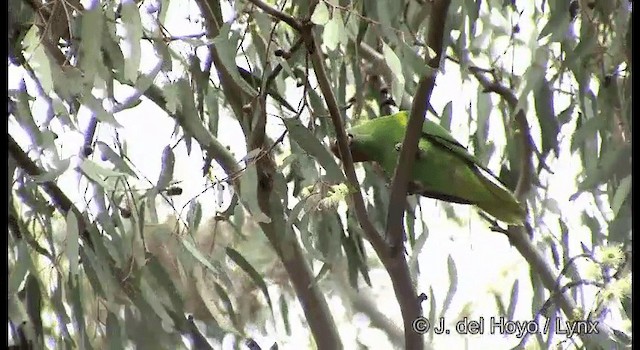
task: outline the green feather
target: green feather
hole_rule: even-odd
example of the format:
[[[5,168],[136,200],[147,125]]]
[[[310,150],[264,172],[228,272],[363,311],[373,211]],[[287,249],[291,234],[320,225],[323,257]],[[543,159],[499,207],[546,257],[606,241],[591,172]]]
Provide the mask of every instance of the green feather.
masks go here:
[[[438,124],[425,119],[418,147],[419,151],[413,168],[409,192],[441,200],[463,204],[472,204],[499,220],[509,224],[522,225],[526,215],[524,210],[513,195],[499,179],[462,145],[454,139],[452,135]],[[392,178],[398,159],[400,146],[403,141],[408,120],[408,113],[404,111],[395,114],[378,118],[364,122],[348,130],[350,151],[355,162],[366,161],[376,162],[383,168],[388,178]],[[333,152],[338,155],[336,147]]]

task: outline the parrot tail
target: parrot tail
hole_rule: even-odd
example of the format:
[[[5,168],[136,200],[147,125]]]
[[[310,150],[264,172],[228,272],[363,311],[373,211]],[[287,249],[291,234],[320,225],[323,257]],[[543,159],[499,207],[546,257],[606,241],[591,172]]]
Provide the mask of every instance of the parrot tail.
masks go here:
[[[475,203],[477,206],[488,214],[499,220],[511,225],[523,226],[526,218],[526,212],[511,192],[499,182],[481,174],[480,178],[481,182],[490,195],[491,196],[487,196],[487,200]]]

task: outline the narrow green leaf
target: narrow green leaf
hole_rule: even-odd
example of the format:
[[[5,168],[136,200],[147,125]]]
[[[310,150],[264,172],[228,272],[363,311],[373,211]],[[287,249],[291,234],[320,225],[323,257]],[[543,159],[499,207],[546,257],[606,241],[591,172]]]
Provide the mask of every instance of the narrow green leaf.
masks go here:
[[[279,299],[280,303],[280,308],[286,334],[289,335],[291,334],[291,328],[289,320],[289,314],[288,303],[284,295],[285,294],[281,294]]]
[[[542,146],[542,153],[545,157],[550,151],[554,151],[557,156],[559,152],[558,135],[560,131],[560,126],[555,115],[553,93],[551,90],[550,82],[543,77],[540,87],[534,93],[535,108],[541,130]]]
[[[115,32],[109,33],[108,29],[103,32],[102,45],[102,49],[104,53],[105,65],[113,71],[115,78],[125,80],[125,62],[124,55],[116,38]]]
[[[512,320],[514,319],[515,310],[519,294],[519,280],[516,279],[514,282],[511,290],[510,299],[509,305],[506,311],[506,315],[507,319]]]
[[[395,101],[401,101],[404,91],[405,80],[402,68],[402,64],[399,58],[393,50],[385,43],[383,43],[383,55],[387,64],[392,72],[394,77],[392,84],[392,95]]]
[[[405,69],[410,68],[416,76],[421,76],[429,72],[430,68],[429,67],[423,58],[419,56],[417,52],[410,46],[404,41],[399,44],[400,48],[400,52],[402,59],[403,65]],[[411,80],[414,74],[409,74],[411,75],[407,75],[405,80]]]
[[[69,210],[66,217],[66,229],[67,233],[66,237],[65,252],[69,261],[69,270],[72,275],[77,276],[78,271],[79,255],[79,230],[78,219],[73,210]]]
[[[619,184],[611,201],[611,209],[613,210],[614,216],[617,216],[620,209],[625,201],[629,196],[631,189],[632,184],[631,179],[631,175],[628,176],[621,180]]]
[[[256,96],[257,92],[247,81],[240,76],[235,60],[239,38],[239,34],[231,31],[231,27],[230,23],[224,23],[220,29],[219,35],[215,38],[213,42],[218,52],[222,64],[231,76],[235,83],[239,85],[243,90],[251,96]]]
[[[167,145],[164,149],[162,154],[161,161],[161,168],[159,176],[156,187],[159,191],[166,189],[172,180],[174,171],[175,160],[175,156],[172,149],[170,145]]]
[[[59,284],[58,286],[56,286],[51,295],[51,303],[57,319],[57,327],[60,333],[66,344],[68,349],[72,348],[76,348],[73,340],[71,336],[67,325],[71,323],[71,319],[68,315],[62,300],[62,288]],[[59,273],[56,280],[61,281],[62,277]]]
[[[99,121],[104,122],[114,127],[118,128],[122,128],[121,124],[119,124],[115,118],[112,113],[107,112],[103,106],[102,101],[98,99],[91,93],[90,88],[84,91],[82,98],[82,102],[87,108],[93,112],[95,116]]]
[[[219,117],[219,108],[218,110],[219,104],[218,97],[214,89],[208,89],[205,100],[205,103],[207,107],[208,123],[208,128],[211,133],[216,138],[218,133]]]
[[[431,285],[429,288],[429,293],[430,307],[429,314],[428,318],[431,324],[438,324],[437,320],[436,319],[436,307],[437,307],[434,293],[433,288]],[[429,330],[430,339],[432,339],[433,341],[434,333],[434,327],[431,327],[430,332]]]
[[[428,236],[429,236],[428,231],[426,231],[421,234],[416,240],[412,248],[412,253],[410,258],[408,262],[408,266],[418,266],[418,260],[417,260],[420,255],[421,250],[422,250],[427,240]]]
[[[33,69],[45,93],[48,94],[53,90],[53,82],[52,69],[49,57],[45,51],[44,45],[42,45],[40,37],[38,34],[38,30],[35,24],[26,34],[23,40],[25,46],[23,55]]]
[[[258,202],[257,188],[258,186],[258,177],[255,164],[248,164],[240,177],[240,197],[242,202],[251,214],[254,220],[258,222],[270,223],[271,219],[264,213],[262,211]]]
[[[93,348],[88,338],[85,320],[85,312],[83,305],[82,289],[79,283],[80,279],[78,275],[72,276],[67,281],[67,285],[66,290],[67,294],[67,301],[71,306],[73,320],[75,324],[74,335],[79,348],[86,349],[91,349]]]
[[[447,130],[451,131],[452,110],[452,101],[449,101],[445,106],[441,115],[440,121],[440,125]]]
[[[447,260],[449,279],[450,285],[444,300],[441,312],[440,313],[440,317],[444,317],[446,311],[450,305],[453,297],[457,289],[458,280],[457,270],[453,259],[450,254]]]
[[[302,242],[304,247],[307,251],[312,259],[318,260],[326,263],[326,260],[320,251],[318,251],[314,245],[314,238],[312,234],[315,230],[309,228],[309,226],[312,226],[312,221],[310,224],[312,214],[306,211],[304,215],[300,221],[298,227],[300,234],[300,238]]]
[[[551,35],[549,42],[556,42],[560,41],[564,38],[565,34],[569,28],[571,20],[568,11],[551,11],[550,17],[548,22],[542,29],[537,39],[540,40],[550,35]],[[560,4],[564,1],[559,1]]]
[[[300,123],[300,121],[296,119],[283,119],[285,126],[286,126],[290,136],[304,151],[316,159],[325,170],[331,182],[344,182],[345,180],[343,173],[335,161],[331,153],[323,146],[315,135]]]
[[[202,208],[201,204],[197,200],[194,200],[189,204],[189,208],[187,214],[187,223],[189,228],[192,232],[196,232],[198,228],[202,218]]]
[[[117,293],[116,289],[118,284],[115,278],[109,272],[105,271],[105,264],[96,256],[92,250],[86,249],[88,250],[82,250],[81,255],[83,262],[83,269],[96,296],[106,299],[106,305],[108,309],[112,309],[115,293]],[[117,310],[110,310],[113,312],[117,312]]]
[[[140,42],[143,34],[143,30],[139,10],[135,2],[131,1],[123,1],[121,8],[122,23],[123,23],[125,30],[124,38],[129,51],[125,58],[124,67],[124,78],[132,82],[137,80],[141,57],[141,46]]]
[[[42,300],[42,293],[39,280],[32,272],[27,277],[25,285],[25,297],[26,311],[29,316],[35,336],[35,345],[42,347],[44,346],[43,339],[44,335],[43,331],[42,316],[43,309]]]
[[[596,137],[596,133],[600,131],[601,128],[605,126],[606,122],[605,118],[593,117],[594,118],[587,119],[574,133],[571,140],[571,144],[570,148],[571,152],[575,152],[578,148],[583,146],[583,145],[588,139],[592,139]]]
[[[181,294],[176,287],[172,278],[156,256],[149,254],[147,256],[147,263],[145,266],[160,287],[164,289],[171,302],[173,307],[173,311],[179,311],[183,309],[184,305]]]
[[[253,281],[261,290],[266,299],[271,310],[273,313],[273,308],[272,304],[266,284],[262,277],[244,257],[237,251],[227,246],[226,251],[227,256],[235,263],[244,271],[246,272]]]
[[[104,188],[108,188],[107,184],[102,177],[115,177],[124,176],[125,174],[108,169],[107,169],[88,159],[84,159],[82,163],[79,166],[80,170],[82,171],[85,176],[94,181],[99,185]]]
[[[96,149],[99,151],[103,160],[107,160],[112,163],[117,170],[125,174],[127,174],[133,177],[137,177],[135,173],[124,160],[121,156],[116,153],[109,145],[102,141],[96,141],[95,144]]]
[[[192,241],[192,237],[191,239],[186,237],[180,240],[182,244],[192,256],[206,267],[215,274],[217,275],[218,271],[212,264],[199,250]]]
[[[159,299],[157,295],[155,290],[151,287],[145,279],[141,279],[139,287],[143,298],[148,304],[151,308],[162,321],[163,322],[162,327],[167,330],[174,328],[174,324],[173,320],[169,315],[166,310],[164,306]]]
[[[228,314],[233,324],[236,329],[241,330],[241,328],[238,323],[237,316],[234,310],[233,305],[228,295],[222,286],[218,283],[214,282],[216,292],[222,301],[226,308]]]
[[[524,75],[524,79],[525,83],[523,88],[518,97],[518,102],[516,107],[512,112],[514,115],[521,110],[526,110],[527,102],[527,98],[532,91],[537,91],[543,82],[547,70],[547,66],[549,58],[549,49],[545,46],[536,49],[534,54],[535,56],[531,66],[527,70]]]
[[[94,80],[98,67],[103,65],[101,44],[104,22],[104,18],[102,10],[100,6],[96,4],[90,8],[86,8],[82,13],[82,17],[80,31],[81,35],[80,46],[80,65],[81,69],[84,73],[84,77],[85,81],[89,82],[89,87],[92,88]]]
[[[30,264],[28,260],[29,258],[29,251],[25,241],[23,240],[19,240],[16,245],[17,247],[17,254],[15,262],[10,270],[7,283],[8,283],[8,295],[13,295],[17,293],[21,285],[24,280],[26,275],[29,270]]]
[[[493,291],[491,292],[494,298],[494,302],[495,301],[498,313],[501,316],[505,316],[507,312],[504,303],[501,298],[501,296],[497,291]]]

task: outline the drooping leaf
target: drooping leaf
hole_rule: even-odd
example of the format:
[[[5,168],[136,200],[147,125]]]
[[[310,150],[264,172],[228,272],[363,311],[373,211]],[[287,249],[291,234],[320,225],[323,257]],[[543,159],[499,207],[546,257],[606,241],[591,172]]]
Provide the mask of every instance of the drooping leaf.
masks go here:
[[[79,219],[76,215],[73,210],[69,210],[66,217],[66,239],[65,252],[67,256],[69,263],[69,270],[72,275],[77,275],[78,270],[79,256],[79,228],[78,221]]]
[[[288,303],[284,295],[285,294],[281,294],[279,299],[280,303],[280,307],[282,319],[283,319],[284,327],[286,334],[291,334],[291,328],[289,320],[289,310]]]
[[[94,181],[103,188],[107,188],[107,184],[103,178],[124,176],[125,174],[105,168],[99,165],[95,162],[89,159],[84,159],[82,163],[79,166],[80,170],[82,171],[85,176]]]
[[[506,318],[509,320],[513,320],[516,306],[518,300],[519,292],[519,280],[516,279],[514,282],[511,290],[510,299],[506,312]]]
[[[567,10],[559,9],[550,12],[550,17],[546,25],[542,29],[538,37],[538,41],[539,40],[551,35],[549,42],[561,41],[569,27],[571,19]],[[556,3],[560,4],[564,3],[564,1],[557,1]]]
[[[449,286],[442,308],[440,312],[440,318],[444,317],[446,311],[450,305],[454,295],[457,290],[458,278],[457,270],[453,259],[450,254],[447,260],[448,273],[449,277]]]
[[[16,245],[17,255],[14,263],[10,271],[8,278],[8,295],[13,295],[17,293],[21,285],[24,280],[27,273],[29,271],[30,265],[27,260],[29,256],[28,246],[24,240],[20,240]]]
[[[53,80],[51,63],[43,45],[41,45],[41,40],[39,35],[37,35],[38,31],[37,26],[33,25],[26,35],[25,34],[24,43],[25,47],[23,53],[25,57],[34,71],[38,79],[39,84],[41,84],[44,93],[50,93],[53,89]]]
[[[161,169],[157,183],[156,188],[160,191],[166,189],[172,180],[174,171],[175,160],[175,156],[172,149],[170,145],[166,145],[164,149],[162,154],[161,163]]]
[[[96,141],[95,144],[96,149],[100,152],[103,158],[111,162],[117,170],[123,173],[127,174],[136,178],[136,174],[120,155],[119,155],[108,145],[102,141]]]
[[[273,313],[273,306],[269,294],[266,283],[262,277],[248,261],[237,251],[227,246],[226,251],[227,256],[235,263],[244,271],[246,272],[253,281],[260,289],[265,297],[270,308]]]
[[[124,40],[128,49],[125,55],[124,70],[124,78],[133,82],[137,80],[141,57],[141,46],[140,42],[142,38],[143,32],[142,24],[138,7],[133,0],[122,1],[121,12],[121,16],[125,31]]]
[[[345,180],[344,176],[341,170],[338,166],[333,157],[329,152],[309,130],[301,124],[299,120],[295,119],[283,119],[283,120],[291,138],[306,152],[313,157],[322,165],[331,181],[336,182],[344,182]]]
[[[221,62],[236,84],[242,88],[247,93],[251,96],[256,96],[257,92],[247,81],[240,76],[238,69],[235,63],[236,51],[240,37],[238,33],[234,31],[231,31],[231,27],[229,23],[225,23],[220,29],[218,36],[214,39],[213,44],[215,46],[220,57]]]
[[[252,215],[253,219],[259,222],[270,223],[271,219],[262,210],[258,202],[258,196],[257,192],[258,188],[258,179],[257,170],[255,164],[248,164],[240,177],[240,197],[242,202]]]
[[[405,80],[402,68],[402,64],[399,58],[393,50],[385,43],[383,45],[383,55],[388,66],[393,74],[392,89],[392,95],[395,101],[401,101],[404,92]]]
[[[80,28],[81,35],[80,46],[80,67],[84,75],[85,81],[89,83],[89,87],[92,88],[93,84],[98,68],[103,65],[101,46],[102,46],[101,40],[103,35],[104,17],[101,7],[96,3],[90,7],[88,6],[82,13]]]
[[[620,182],[611,201],[611,208],[615,216],[617,216],[620,209],[627,198],[629,198],[629,192],[630,194],[632,184],[631,179],[631,175],[629,175],[620,181]]]
[[[219,284],[214,282],[216,292],[222,301],[231,320],[236,329],[240,330],[240,327],[238,321],[237,315],[234,310],[233,305],[227,293],[223,287]]]
[[[451,130],[451,126],[452,114],[453,113],[452,108],[452,101],[449,101],[445,106],[441,115],[440,124],[443,127],[447,130]]]
[[[560,131],[560,126],[555,114],[553,94],[549,83],[544,77],[538,90],[534,91],[535,107],[536,113],[541,130],[542,144],[542,154],[547,155],[550,151],[554,151],[556,155],[559,153],[558,135]]]

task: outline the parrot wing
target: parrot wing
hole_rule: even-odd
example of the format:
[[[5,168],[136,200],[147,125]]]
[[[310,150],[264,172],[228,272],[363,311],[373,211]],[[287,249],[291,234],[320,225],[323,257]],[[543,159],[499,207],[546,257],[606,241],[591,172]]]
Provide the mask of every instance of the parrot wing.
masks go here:
[[[508,188],[494,173],[480,162],[476,157],[469,153],[468,149],[453,138],[453,136],[438,124],[437,124],[426,119],[421,136],[434,145],[449,151],[464,159],[471,166],[480,168],[489,175],[494,180],[506,188]]]

